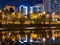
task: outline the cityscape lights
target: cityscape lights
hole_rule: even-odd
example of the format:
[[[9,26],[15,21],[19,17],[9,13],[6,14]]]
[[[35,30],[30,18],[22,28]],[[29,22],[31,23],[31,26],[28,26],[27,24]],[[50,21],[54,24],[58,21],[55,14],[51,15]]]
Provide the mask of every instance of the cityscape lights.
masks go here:
[[[24,15],[28,15],[28,7],[23,5],[22,4],[19,8],[20,12],[24,13],[22,14]]]
[[[45,40],[47,39],[43,38],[43,42],[47,41]]]
[[[11,40],[13,40],[15,44],[17,41],[23,45],[23,44],[27,45],[27,43],[30,43],[28,45],[46,45],[44,44],[49,45],[49,44],[52,45],[53,44],[54,45],[55,42],[55,44],[59,42],[60,45],[60,14],[58,12],[60,5],[59,6],[60,3],[56,0],[43,0],[43,3],[41,4],[36,4],[32,6],[30,6],[20,5],[18,10],[16,12],[15,7],[15,6],[10,7],[12,6],[5,6],[4,10],[0,10],[0,14],[1,12],[0,17],[0,22],[1,26],[0,24],[0,30],[1,42],[8,42],[6,41],[5,41],[5,37],[7,39],[8,36],[9,40],[8,38],[9,42],[11,37]],[[12,12],[10,11],[15,10]],[[55,5],[58,5],[58,8],[57,6]],[[56,9],[57,7],[58,9]],[[58,22],[59,20],[59,24]]]

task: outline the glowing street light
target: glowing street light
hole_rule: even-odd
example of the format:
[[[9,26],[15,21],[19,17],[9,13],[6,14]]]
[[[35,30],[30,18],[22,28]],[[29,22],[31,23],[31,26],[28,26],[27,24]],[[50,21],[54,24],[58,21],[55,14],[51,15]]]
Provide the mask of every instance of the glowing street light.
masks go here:
[[[45,40],[47,39],[43,38],[43,42],[47,41]]]
[[[53,40],[55,40],[55,37],[52,37]]]
[[[0,12],[2,12],[1,9]]]
[[[45,10],[43,13],[42,11],[42,14],[46,14]]]

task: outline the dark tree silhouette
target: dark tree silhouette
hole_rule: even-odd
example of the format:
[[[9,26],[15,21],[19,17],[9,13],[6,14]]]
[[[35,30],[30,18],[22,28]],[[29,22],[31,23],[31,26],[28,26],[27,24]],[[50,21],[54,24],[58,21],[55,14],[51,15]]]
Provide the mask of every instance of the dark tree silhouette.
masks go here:
[[[9,8],[9,10],[12,14],[14,11],[14,9],[13,8]]]

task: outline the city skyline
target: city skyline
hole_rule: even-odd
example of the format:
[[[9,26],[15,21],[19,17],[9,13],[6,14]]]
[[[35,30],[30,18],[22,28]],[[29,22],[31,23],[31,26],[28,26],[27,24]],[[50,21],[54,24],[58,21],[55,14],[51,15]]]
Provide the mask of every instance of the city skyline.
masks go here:
[[[43,2],[43,0],[26,0],[28,1],[24,0],[12,0],[14,1],[10,0],[0,0],[0,8],[4,8],[7,4],[10,5],[18,7],[21,5],[32,6],[36,4],[44,3]]]

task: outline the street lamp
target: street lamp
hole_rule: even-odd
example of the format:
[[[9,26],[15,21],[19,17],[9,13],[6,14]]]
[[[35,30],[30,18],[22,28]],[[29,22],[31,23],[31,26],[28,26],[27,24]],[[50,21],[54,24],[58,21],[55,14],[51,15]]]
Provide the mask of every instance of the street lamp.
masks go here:
[[[42,19],[45,25],[46,15],[45,17],[46,12],[44,12],[46,11],[42,12]]]
[[[43,13],[44,14],[46,14],[45,10]]]
[[[43,38],[43,42],[47,41],[45,40],[47,39]]]
[[[0,14],[2,12],[1,8],[0,10]]]

